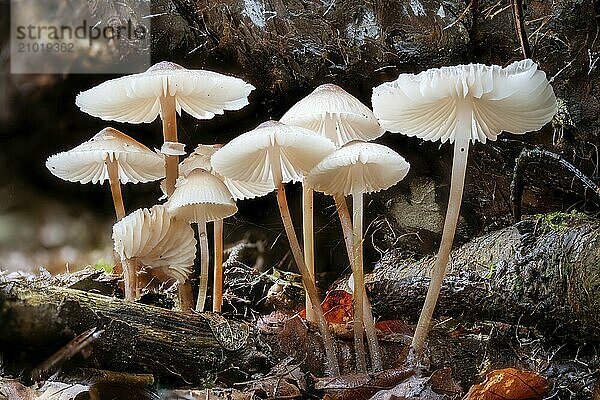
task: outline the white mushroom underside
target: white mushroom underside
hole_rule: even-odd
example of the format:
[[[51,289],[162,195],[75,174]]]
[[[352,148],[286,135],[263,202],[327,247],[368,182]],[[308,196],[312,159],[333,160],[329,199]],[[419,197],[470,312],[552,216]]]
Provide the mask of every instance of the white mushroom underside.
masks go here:
[[[354,140],[364,140],[368,141],[380,137],[385,131],[378,123],[376,119],[363,114],[359,115],[355,114],[343,113],[336,114],[323,112],[319,115],[304,115],[291,118],[282,118],[281,121],[287,124],[299,126],[315,132],[333,141],[337,147]],[[333,129],[329,128],[331,125]]]
[[[556,111],[556,99],[544,72],[537,70],[537,65],[530,60],[523,60],[513,63],[505,68],[475,64],[433,69],[417,74],[401,74],[396,81],[386,83],[374,88],[372,100],[375,114],[384,128],[390,131],[433,141],[437,140],[454,142],[458,135],[465,135],[473,142],[478,141],[495,140],[502,131],[518,134],[538,130],[552,118]],[[470,132],[456,132],[458,117],[472,119]],[[458,115],[457,107],[470,110],[466,115]]]
[[[290,181],[300,182],[305,174],[324,157],[335,149],[333,142],[326,138],[317,136],[312,132],[300,127],[289,126],[273,121],[262,124],[254,130],[237,137],[215,153],[210,160],[215,171],[221,175],[234,180],[244,182],[262,182],[275,188],[276,184],[273,180],[271,162],[268,151],[278,150],[284,184]]]
[[[340,194],[347,195],[354,193],[369,193],[387,189],[401,180],[407,175],[410,165],[402,156],[385,146],[374,143],[352,142],[343,147],[326,157],[310,171],[306,178],[306,184],[316,190],[332,195]]]
[[[148,209],[139,209],[125,217],[113,226],[113,233],[114,249],[121,258],[125,260],[136,258],[145,266],[149,268],[160,268],[166,274],[176,279],[180,282],[184,281],[191,272],[196,253],[196,242],[193,231],[187,222],[172,219],[165,206],[158,205]]]
[[[76,99],[76,103],[82,111],[105,120],[134,123],[148,123],[154,121],[160,113],[160,97],[171,96],[175,97],[177,112],[185,111],[197,119],[211,119],[217,114],[223,114],[225,110],[238,110],[249,104],[247,98],[254,87],[241,79],[208,71],[182,69],[172,70],[161,69],[127,76],[107,81],[78,95]]]
[[[72,151],[55,154],[47,159],[46,165],[52,174],[62,179],[72,182],[79,182],[84,184],[89,182],[101,184],[109,178],[105,160],[117,160],[119,181],[123,183],[143,183],[164,178],[165,174],[164,165],[164,158],[160,155],[152,153],[124,153],[89,151]]]
[[[289,109],[280,120],[282,123],[304,127],[330,139],[339,147],[348,142],[356,139],[367,140],[372,140],[382,135],[385,131],[380,125],[370,109],[353,96],[338,86],[330,84],[320,86]]]
[[[255,182],[246,182],[238,181],[223,177],[219,175],[217,176],[222,179],[232,195],[234,200],[250,199],[263,196],[275,190],[275,186],[269,183]],[[208,145],[198,145],[194,152],[180,163],[180,174],[185,176],[195,169],[204,169],[212,173],[215,173],[210,161],[212,156],[220,147]]]

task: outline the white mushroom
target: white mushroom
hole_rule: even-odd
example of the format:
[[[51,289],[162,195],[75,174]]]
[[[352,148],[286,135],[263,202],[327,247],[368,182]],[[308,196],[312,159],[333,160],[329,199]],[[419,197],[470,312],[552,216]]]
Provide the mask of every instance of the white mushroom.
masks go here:
[[[410,166],[400,155],[383,145],[358,141],[352,141],[332,153],[315,166],[306,177],[306,184],[314,189],[330,195],[352,196],[353,202],[353,253],[354,259],[352,263],[354,283],[354,334],[357,368],[358,372],[366,372],[365,352],[363,338],[363,309],[364,290],[363,255],[362,239],[363,229],[363,194],[384,190],[392,186],[404,178],[408,172]],[[376,337],[376,332],[367,330],[367,336]]]
[[[356,98],[337,85],[331,84],[325,84],[318,87],[310,94],[298,102],[287,111],[280,120],[283,124],[300,126],[318,133],[319,135],[329,138],[338,148],[353,140],[362,140],[369,141],[382,136],[385,131],[379,124],[372,111]]]
[[[207,145],[199,144],[194,151],[185,159],[180,164],[180,175],[185,176],[195,169],[201,168],[215,174],[220,179],[222,179],[232,195],[234,200],[240,200],[262,196],[272,192],[275,188],[272,184],[259,182],[242,182],[223,177],[215,172],[210,162],[211,156],[223,145]],[[223,293],[223,219],[214,221],[213,239],[214,245],[213,308],[213,312],[221,312]]]
[[[199,70],[188,70],[175,63],[165,61],[156,64],[143,73],[135,74],[107,81],[78,95],[75,102],[82,111],[105,120],[134,123],[148,123],[153,121],[160,115],[162,120],[164,141],[168,144],[165,153],[166,163],[167,191],[168,195],[172,194],[178,173],[178,155],[169,150],[177,147],[177,132],[176,115],[183,110],[198,119],[211,119],[217,114],[223,114],[225,110],[239,110],[248,104],[248,96],[254,87],[240,79],[209,71]]]
[[[115,251],[120,257],[124,266],[125,286],[126,290],[137,287],[133,284],[136,280],[136,265],[139,263],[148,268],[162,271],[162,275],[167,275],[178,281],[179,285],[183,284],[191,272],[196,252],[196,242],[193,231],[187,222],[172,218],[164,205],[157,205],[149,209],[139,209],[125,217],[113,226],[113,238]],[[136,293],[126,293],[126,298],[132,299]]]
[[[221,220],[237,213],[237,208],[228,189],[222,181],[214,175],[203,169],[194,169],[188,175],[178,178],[175,189],[167,204],[168,210],[179,219],[198,224],[199,238],[201,250],[201,267],[199,291],[196,304],[196,311],[203,311],[207,293],[209,268],[209,254],[206,226],[207,222]]]
[[[417,361],[421,359],[429,326],[444,276],[457,225],[462,197],[467,160],[469,142],[493,140],[503,131],[518,134],[537,130],[551,120],[557,109],[555,96],[544,72],[539,70],[534,62],[529,59],[515,62],[505,68],[478,64],[462,65],[428,70],[418,74],[401,74],[397,80],[374,87],[372,101],[375,114],[383,127],[390,131],[429,140],[454,143],[454,151],[450,195],[442,238],[426,300],[418,322],[411,349]]]
[[[331,139],[338,148],[353,140],[363,140],[368,141],[380,137],[385,131],[379,124],[372,111],[356,98],[337,85],[331,84],[325,84],[318,87],[310,94],[291,107],[284,115],[280,121],[286,124],[304,127],[313,131],[317,134]],[[313,209],[313,190],[303,184],[303,239],[305,260],[308,268],[314,276],[314,232]],[[337,194],[334,198],[343,229],[350,227],[349,234],[345,231],[346,246],[350,263],[353,261],[351,235],[351,223],[344,220],[349,217],[348,209],[344,196]],[[380,352],[376,337],[369,339],[370,352],[374,371],[382,370],[382,363],[379,357]],[[370,305],[365,292],[365,324],[374,329]],[[306,319],[314,322],[314,315],[310,306],[310,302],[307,298],[306,305]]]
[[[157,180],[164,177],[164,169],[162,156],[154,152],[134,139],[115,129],[109,127],[102,130],[89,140],[70,150],[50,156],[46,162],[46,166],[52,174],[67,181],[83,183],[98,183],[102,184],[105,180],[109,181],[117,219],[121,219],[125,214],[120,184],[146,182]]]
[[[285,194],[284,182],[301,181],[302,176],[335,148],[333,143],[327,138],[316,136],[313,132],[300,127],[288,126],[276,121],[268,121],[251,131],[238,136],[215,153],[211,159],[212,166],[217,173],[228,178],[248,182],[261,182],[274,185],[277,189],[277,197],[279,209],[295,262],[302,276],[304,286],[312,304],[323,340],[327,358],[326,367],[328,374],[339,375],[339,368],[334,345],[321,307],[314,280],[304,261],[303,255],[294,229]]]

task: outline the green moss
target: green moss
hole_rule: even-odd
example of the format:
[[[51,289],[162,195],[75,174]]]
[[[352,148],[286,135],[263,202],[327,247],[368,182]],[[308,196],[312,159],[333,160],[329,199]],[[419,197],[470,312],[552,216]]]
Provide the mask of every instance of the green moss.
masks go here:
[[[100,270],[104,270],[107,274],[111,274],[113,273],[114,265],[105,263],[104,260],[100,260],[92,267],[95,269]]]
[[[491,262],[489,266],[489,268],[488,272],[485,277],[486,279],[490,279],[494,276],[497,266],[495,262]]]
[[[576,210],[572,210],[570,213],[560,212],[553,212],[545,214],[536,214],[533,218],[542,229],[558,232],[566,231],[573,222],[590,219],[586,214]]]

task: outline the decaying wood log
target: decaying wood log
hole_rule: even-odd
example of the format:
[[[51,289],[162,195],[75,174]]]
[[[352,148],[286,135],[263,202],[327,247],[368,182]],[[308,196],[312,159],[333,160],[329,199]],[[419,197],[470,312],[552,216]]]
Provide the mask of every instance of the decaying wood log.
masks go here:
[[[292,355],[315,375],[322,364],[319,337],[307,331],[303,323],[286,324],[263,322],[260,328],[245,322],[228,320],[211,313],[190,315],[146,305],[126,302],[115,298],[52,285],[41,279],[6,280],[0,284],[0,348],[6,361],[20,359],[19,370],[29,371],[80,333],[94,327],[105,332],[92,344],[91,357],[84,366],[119,371],[153,373],[162,383],[167,380],[200,384],[229,369],[247,380],[255,373],[266,373],[283,357]],[[438,315],[453,316],[455,323],[490,320],[492,327],[508,324],[534,327],[550,340],[550,347],[544,350],[550,361],[554,350],[564,344],[597,343],[600,326],[598,320],[600,301],[596,296],[600,283],[600,222],[577,214],[565,215],[558,214],[527,220],[468,242],[453,253],[452,274],[446,279],[438,307]],[[430,257],[420,261],[400,259],[398,253],[390,250],[368,278],[368,288],[379,319],[415,320],[424,297],[428,280],[421,272],[432,265]],[[430,356],[434,367],[452,366],[459,370],[463,382],[471,383],[480,371],[477,366],[496,360],[499,365],[513,365],[515,360],[508,362],[504,344],[478,340],[481,334],[455,333],[456,327],[438,327],[430,341]],[[383,345],[388,368],[396,366],[411,330],[408,326],[401,334],[401,340]],[[351,342],[340,338],[338,344],[342,363],[352,365]],[[530,347],[517,350],[534,359],[539,352]],[[501,328],[490,328],[492,332],[500,332]]]
[[[550,214],[522,222],[475,239],[455,250],[452,255],[451,274],[446,277],[437,308],[437,314],[473,320],[486,319],[534,327],[559,340],[575,340],[597,342],[600,338],[600,259],[600,222],[576,213],[570,214]],[[384,318],[403,318],[416,319],[424,298],[429,280],[423,273],[433,267],[433,257],[427,257],[419,261],[400,259],[397,253],[392,250],[386,253],[373,272],[366,277],[368,291],[373,300],[374,313]]]
[[[0,317],[0,346],[5,354],[24,349],[42,349],[52,352],[66,343],[76,334],[95,327],[104,331],[93,345],[93,355],[95,362],[108,369],[155,373],[160,376],[176,378],[184,382],[197,383],[210,376],[214,378],[215,372],[234,366],[247,372],[267,370],[269,366],[266,349],[254,327],[244,322],[229,320],[212,313],[191,315],[146,305],[133,303],[114,298],[81,291],[25,281],[3,284],[0,289],[1,312]],[[40,353],[28,352],[28,357],[39,357]],[[30,360],[35,363],[41,360]]]

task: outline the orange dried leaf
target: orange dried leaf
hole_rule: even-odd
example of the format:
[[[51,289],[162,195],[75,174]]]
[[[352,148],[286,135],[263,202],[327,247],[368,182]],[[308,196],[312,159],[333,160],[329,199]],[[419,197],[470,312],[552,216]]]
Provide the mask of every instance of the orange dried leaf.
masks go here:
[[[343,290],[333,290],[328,292],[322,304],[322,308],[327,322],[334,324],[344,324],[353,321],[353,313],[352,294],[349,293]],[[305,318],[306,314],[305,310],[304,310],[298,314],[303,318]]]
[[[486,375],[486,380],[481,384],[472,386],[468,395],[468,400],[537,400],[542,399],[549,387],[547,380],[543,377],[536,373],[512,368],[494,370]]]

